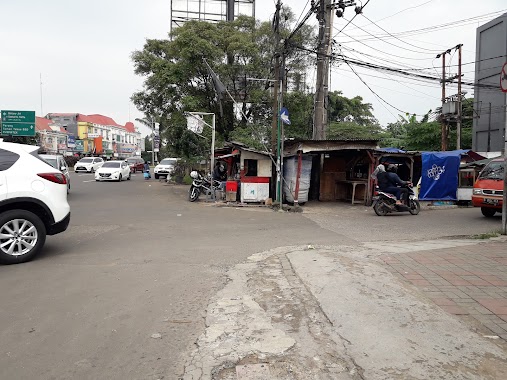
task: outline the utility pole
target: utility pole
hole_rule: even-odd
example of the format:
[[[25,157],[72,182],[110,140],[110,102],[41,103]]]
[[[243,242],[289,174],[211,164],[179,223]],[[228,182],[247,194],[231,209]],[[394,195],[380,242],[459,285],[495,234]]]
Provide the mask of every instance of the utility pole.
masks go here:
[[[330,42],[330,22],[332,15],[331,0],[321,0],[317,14],[319,22],[319,45],[317,59],[316,89],[315,107],[314,118],[313,139],[321,140],[326,138],[326,130],[327,114],[324,103],[327,95],[327,91],[328,87],[327,82],[327,77],[329,57],[327,55]]]
[[[226,19],[229,23],[230,22],[234,21],[234,10],[235,0],[227,0],[226,7]]]
[[[354,0],[320,0],[319,6],[317,12],[317,17],[319,21],[319,34],[318,38],[319,44],[317,55],[317,63],[315,106],[312,138],[317,140],[326,139],[327,117],[326,101],[328,96],[329,66],[329,61],[331,54],[331,32],[333,20],[333,12],[336,8],[336,16],[342,18],[346,7],[355,6]],[[357,15],[362,12],[362,7],[356,7],[355,11]]]
[[[461,141],[462,119],[462,87],[461,89],[462,81],[462,48],[463,44],[459,44],[456,48],[458,49],[458,93],[457,128],[457,150],[461,150]]]
[[[276,11],[274,16],[273,25],[275,36],[275,62],[274,73],[275,75],[273,89],[272,122],[271,141],[271,150],[273,154],[276,152],[277,143],[278,119],[278,90],[280,78],[280,59],[279,48],[280,44],[279,25],[281,5],[281,1],[278,0],[276,6]]]
[[[447,149],[447,133],[446,129],[447,129],[446,123],[443,112],[442,111],[441,125],[441,151],[446,151]],[[442,110],[444,106],[446,94],[445,87],[446,80],[445,63],[445,56],[447,52],[444,52],[441,54],[442,58]],[[437,58],[440,56],[438,54]]]

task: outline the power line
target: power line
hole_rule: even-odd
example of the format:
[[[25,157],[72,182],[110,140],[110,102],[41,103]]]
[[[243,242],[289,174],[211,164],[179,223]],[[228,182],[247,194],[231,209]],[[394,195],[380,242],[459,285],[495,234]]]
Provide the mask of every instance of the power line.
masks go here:
[[[396,33],[392,34],[398,36],[410,35],[411,36],[419,34],[423,34],[437,31],[450,28],[458,27],[466,25],[475,23],[485,18],[489,18],[507,12],[507,8],[506,10],[497,11],[473,17],[437,25],[435,25],[423,28],[404,31]],[[357,38],[365,37],[364,41],[365,40],[372,40],[373,38],[366,35],[358,35]],[[380,37],[393,38],[387,34]],[[456,25],[463,23],[467,23],[463,25]]]
[[[438,53],[439,51],[431,49],[423,48],[425,47],[420,47],[405,41],[393,35],[389,32],[374,22],[369,19],[368,17],[363,14],[361,15],[368,20],[372,24],[376,26],[380,29],[387,33],[390,36],[410,46],[417,48],[421,50],[426,50],[426,51]]]
[[[293,45],[295,47],[299,49],[330,58],[338,61],[342,61],[346,63],[369,68],[374,69],[390,72],[398,73],[405,76],[441,82],[440,78],[422,74],[404,71],[397,68],[390,67],[377,65],[366,62],[361,61],[352,59],[341,54],[339,55],[330,55],[319,53],[313,50],[302,47],[303,46]],[[493,89],[499,89],[499,86],[495,85],[490,85],[478,83],[462,82],[462,85],[470,86],[475,87]]]
[[[404,92],[397,90],[381,86],[377,84],[370,84],[370,86],[375,87],[381,88],[390,91],[400,93],[406,95],[412,96],[413,97],[422,99],[423,97],[421,96],[415,95],[411,93]],[[437,98],[437,97],[429,95],[425,96],[424,97],[424,98],[433,100]],[[339,76],[344,77],[350,79],[355,79],[355,78],[344,75],[341,72]],[[388,78],[384,78],[384,79],[389,80]],[[400,84],[401,82],[396,81]],[[339,69],[341,70],[343,70],[344,69]],[[333,71],[336,72],[337,74],[337,71]],[[334,69],[337,70],[339,70],[338,69]],[[365,74],[360,74],[363,75]]]
[[[367,2],[363,5],[365,6],[361,6],[360,11],[361,12],[356,12],[352,18],[352,19],[348,21],[346,25],[333,36],[333,38],[334,38],[340,34],[354,19],[359,13],[362,13],[362,11],[366,6],[369,2],[371,0],[367,0]]]
[[[369,31],[362,28],[352,23],[352,25],[353,25],[365,32],[376,39],[385,43],[403,50],[408,51],[414,52],[420,54],[428,54],[428,53],[415,50],[399,46],[383,39],[382,38],[371,33]],[[420,48],[418,47],[409,43],[407,43],[396,37],[394,38],[396,38],[402,42],[415,47]],[[438,51],[428,50],[431,52],[436,52]],[[365,17],[366,18],[367,17],[363,15],[363,17]],[[380,28],[383,30],[385,29]],[[429,49],[424,49],[427,50]]]
[[[419,4],[419,5],[406,8],[391,15],[383,18],[376,21],[377,22],[393,17],[396,15],[397,15],[408,10],[414,9],[420,7],[429,3],[435,0],[429,0],[422,4]]]
[[[369,48],[384,54],[387,54],[383,51],[378,49],[364,43],[365,42],[360,41],[349,35],[344,32],[343,33],[343,34],[361,44]],[[427,60],[430,58],[410,58],[393,54],[388,54],[391,56],[396,57],[401,59],[410,60],[414,60],[419,61],[423,60]]]
[[[357,73],[348,62],[346,62],[352,71],[361,81],[377,98],[391,107],[396,110],[405,114],[413,114],[417,116],[425,116],[423,115],[417,115],[414,113],[410,113],[402,110],[394,106],[378,95]],[[389,109],[388,111],[397,119],[394,115]]]

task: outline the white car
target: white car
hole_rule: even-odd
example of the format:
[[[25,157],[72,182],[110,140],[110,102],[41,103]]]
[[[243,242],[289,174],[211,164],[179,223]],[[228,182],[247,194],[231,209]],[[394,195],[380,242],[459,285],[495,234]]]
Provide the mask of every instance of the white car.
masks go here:
[[[106,161],[95,173],[95,181],[114,181],[131,180],[131,174],[130,167],[128,163],[124,161]]]
[[[102,158],[98,157],[86,157],[81,159],[75,164],[74,169],[75,172],[86,172],[93,173],[97,170],[104,164],[104,160]]]
[[[156,179],[160,177],[169,177],[174,173],[175,167],[178,161],[178,158],[164,158],[154,169],[155,180]]]
[[[46,235],[52,235],[65,231],[69,225],[70,217],[70,209],[67,199],[67,180],[64,174],[51,166],[37,155],[38,146],[0,142],[0,262],[6,264],[22,263],[29,260],[40,251],[46,241]]]
[[[53,167],[60,171],[66,176],[67,180],[68,193],[69,191],[70,193],[70,175],[68,166],[63,156],[61,155],[39,154],[39,156],[47,162]]]

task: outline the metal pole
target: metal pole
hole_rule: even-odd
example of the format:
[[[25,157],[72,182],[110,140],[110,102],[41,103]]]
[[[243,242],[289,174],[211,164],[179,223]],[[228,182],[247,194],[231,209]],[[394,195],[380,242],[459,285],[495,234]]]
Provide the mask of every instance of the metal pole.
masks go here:
[[[506,106],[505,115],[505,120],[504,143],[504,168],[503,175],[504,173],[503,183],[502,218],[502,234],[507,236],[507,95],[504,93]]]
[[[40,72],[40,94],[41,110],[41,117],[44,117],[43,110],[43,97],[42,80],[42,75]]]
[[[461,77],[462,73],[462,44],[459,44],[458,69],[458,104],[457,127],[457,149],[460,150],[461,148],[461,139],[462,119],[462,88],[461,90],[462,81]]]
[[[282,209],[281,184],[281,121],[279,113],[280,111],[280,102],[278,97],[277,102],[278,100],[277,115],[277,198],[276,196],[278,203],[279,201],[280,210]]]
[[[213,172],[215,160],[214,158],[215,140],[215,114],[212,114],[212,135],[211,154],[211,173],[210,171],[211,177],[211,181],[212,187],[211,185],[212,191],[212,198],[214,202],[215,200],[215,192],[213,186]]]
[[[443,111],[442,109],[441,132],[441,150],[446,152],[447,148],[446,124],[444,117]],[[445,51],[442,55],[442,108],[443,108],[445,101],[445,92],[446,94],[445,87],[446,80],[445,63],[445,57],[446,53]]]
[[[281,121],[280,113],[283,106],[283,94],[285,74],[285,56],[282,52],[282,56],[280,68],[280,81],[279,102],[279,106],[278,119],[280,123],[281,128],[280,151],[280,211],[283,203],[283,181],[284,179],[283,174],[283,170],[284,164],[283,166],[284,148],[284,125]]]
[[[153,166],[154,162],[155,152],[154,153],[155,139],[154,129],[155,123],[153,118],[152,121],[152,159],[151,163]]]
[[[294,199],[294,204],[297,205],[299,204],[299,196],[300,180],[302,165],[302,150],[298,150],[298,162],[296,178],[295,192]]]

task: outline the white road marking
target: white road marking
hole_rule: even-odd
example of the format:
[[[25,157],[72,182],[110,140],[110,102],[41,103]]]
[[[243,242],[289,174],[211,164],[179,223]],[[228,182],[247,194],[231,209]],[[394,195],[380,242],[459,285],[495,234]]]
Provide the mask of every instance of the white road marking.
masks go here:
[[[83,183],[91,182],[95,182],[95,180],[85,180],[87,181],[83,181]]]

